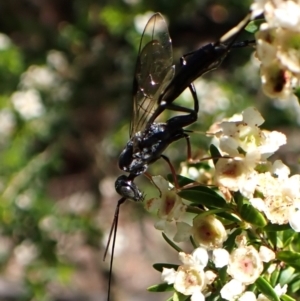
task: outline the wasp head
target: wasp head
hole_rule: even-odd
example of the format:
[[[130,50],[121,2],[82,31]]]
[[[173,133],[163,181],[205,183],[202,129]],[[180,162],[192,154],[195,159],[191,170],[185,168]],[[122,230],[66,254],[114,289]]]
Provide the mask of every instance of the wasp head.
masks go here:
[[[123,175],[119,177],[118,177],[115,183],[115,188],[116,190],[121,196],[134,201],[143,201],[144,198],[143,195],[133,181],[133,179],[131,179],[127,176]]]

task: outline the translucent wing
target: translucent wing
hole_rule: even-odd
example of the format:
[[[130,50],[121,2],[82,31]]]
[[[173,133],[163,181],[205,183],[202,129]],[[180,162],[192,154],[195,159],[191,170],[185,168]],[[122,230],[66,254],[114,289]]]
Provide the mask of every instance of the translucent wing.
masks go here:
[[[158,98],[172,79],[173,78],[175,69],[173,65],[172,50],[172,43],[169,34],[167,25],[164,19],[160,13],[155,13],[149,20],[145,27],[141,40],[136,66],[133,85],[133,114],[130,129],[130,137],[132,137],[136,132],[144,130],[147,122],[157,107]]]

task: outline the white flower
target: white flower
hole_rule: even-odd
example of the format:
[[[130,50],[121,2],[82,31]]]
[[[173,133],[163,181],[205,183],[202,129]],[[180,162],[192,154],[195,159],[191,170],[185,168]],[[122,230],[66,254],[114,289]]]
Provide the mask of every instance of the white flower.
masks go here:
[[[226,265],[227,265],[229,261],[229,257],[230,255],[227,250],[219,248],[220,249],[214,249],[213,252],[212,259],[214,263],[217,268],[221,268]]]
[[[265,130],[264,130],[260,133],[263,137],[263,142],[259,147],[258,145],[258,149],[261,155],[261,159],[264,160],[271,156],[272,155],[278,150],[280,146],[286,144],[287,140],[285,134],[275,131],[270,132]]]
[[[273,63],[267,66],[261,65],[261,78],[263,86],[263,90],[266,95],[272,98],[276,98],[285,99],[291,96],[293,92],[294,84],[294,78],[291,72],[282,67],[276,60]]]
[[[247,291],[243,293],[238,299],[238,301],[256,301],[257,299],[256,300],[256,296],[253,292],[249,291]]]
[[[212,271],[209,270],[205,272],[206,279],[206,283],[208,284],[212,284],[215,279],[217,278],[217,274],[216,274]]]
[[[225,187],[232,191],[239,191],[246,197],[251,198],[255,190],[257,182],[257,173],[254,168],[258,163],[260,156],[258,152],[254,151],[253,152],[247,153],[246,156],[240,155],[239,157],[237,156],[231,159],[226,159],[222,158],[218,160],[217,164],[215,166],[215,173],[214,180],[216,185]]]
[[[275,1],[275,4],[272,0],[268,2],[265,8],[265,16],[267,21],[270,26],[275,27],[281,27],[286,28],[292,30],[299,30],[300,22],[300,8],[299,4],[292,0],[282,1]]]
[[[44,217],[39,221],[39,228],[43,231],[51,233],[55,232],[58,228],[58,223],[59,225],[58,218],[53,215],[48,215]]]
[[[169,190],[169,183],[165,179],[160,176],[155,176],[151,178],[153,182],[157,187],[160,191],[161,195],[159,198],[153,198],[145,201],[145,209],[150,212],[155,212],[161,220],[154,226],[160,230],[165,230],[166,227],[168,227],[168,223],[175,220],[177,221],[186,210],[186,205],[184,205],[181,199],[174,190]]]
[[[56,69],[63,72],[66,71],[69,65],[66,57],[63,52],[62,52],[55,50],[51,50],[47,55],[47,63],[52,66]]]
[[[221,290],[220,293],[222,298],[229,301],[235,300],[236,298],[242,294],[245,289],[245,285],[240,282],[240,281],[233,279],[232,280],[225,284]]]
[[[270,261],[275,259],[275,257],[276,257],[274,252],[270,249],[264,246],[261,246],[259,250],[259,255],[262,261],[265,262],[270,262]]]
[[[24,240],[21,244],[15,247],[14,251],[14,255],[15,255],[18,262],[22,265],[28,265],[38,256],[39,252],[37,246],[30,241],[28,240]]]
[[[271,132],[262,130],[258,127],[264,122],[264,120],[260,113],[254,107],[248,107],[242,114],[233,116],[226,121],[220,122],[215,129],[211,129],[210,133],[215,135],[214,143],[218,146],[224,155],[228,155],[232,157],[236,157],[245,153],[249,156],[250,153],[255,154],[256,160],[265,159],[274,153],[282,145],[286,143],[285,135],[277,132]]]
[[[258,301],[271,301],[271,300],[262,294],[259,294],[257,300]]]
[[[174,288],[179,292],[185,295],[191,295],[192,300],[205,300],[203,293],[202,293],[206,286],[214,280],[216,276],[214,273],[210,273],[204,272],[204,268],[205,268],[208,262],[208,255],[206,250],[202,248],[197,248],[192,254],[188,254],[181,252],[179,254],[179,259],[183,264],[179,266],[178,270],[164,268],[162,274],[162,280],[170,284],[174,284]]]
[[[271,275],[277,268],[277,264],[274,263],[270,265],[267,270],[267,273]]]
[[[225,121],[219,124],[222,134],[218,134],[220,141],[220,146],[221,150],[230,155],[234,156],[239,154],[238,148],[242,148],[246,152],[253,150],[262,145],[264,141],[264,138],[259,127],[264,121],[264,120],[260,113],[254,107],[250,107],[243,111],[243,112],[238,119],[236,118],[233,120]],[[235,141],[234,145],[231,144]]]
[[[185,295],[192,295],[197,292],[201,292],[205,285],[206,284],[204,270],[199,270],[196,268],[189,266],[184,266],[184,265],[179,267],[176,273],[176,278],[174,284],[174,288],[179,292]]]
[[[285,284],[282,288],[280,284],[277,284],[274,289],[274,290],[278,297],[282,296],[283,295],[287,292],[287,284]],[[257,300],[258,301],[269,301],[271,300],[262,294],[259,294]]]
[[[172,269],[167,268],[163,268],[162,274],[161,277],[163,281],[169,284],[173,284],[175,282],[176,278],[176,273],[175,269],[171,268]]]
[[[205,268],[208,262],[208,254],[205,248],[198,248],[194,250],[192,254],[187,254],[183,252],[180,252],[179,254],[179,258],[185,266],[197,266],[203,269]]]
[[[34,201],[33,203],[33,198],[30,193],[28,193],[24,192],[24,193],[18,195],[15,200],[15,203],[19,208],[24,210],[28,210],[32,208]]]
[[[257,45],[257,55],[261,62],[261,76],[264,93],[269,96],[284,99],[288,99],[294,94],[294,88],[298,87],[300,83],[300,57],[299,53],[300,11],[300,5],[299,1],[287,0],[278,0],[274,1],[268,0],[258,0],[251,6],[252,10],[252,18],[263,12],[266,22],[260,25],[260,30],[256,33]]]
[[[300,205],[298,202],[294,207],[290,208],[289,213],[288,221],[292,229],[296,232],[300,232]]]
[[[288,286],[287,285],[286,283],[282,288],[280,284],[277,284],[274,289],[277,295],[278,296],[280,297],[281,296],[285,294],[286,294]]]
[[[282,224],[287,224],[290,220],[292,224],[298,221],[294,219],[293,214],[297,214],[297,205],[300,201],[300,175],[294,175],[288,178],[289,170],[281,161],[276,161],[273,165],[273,171],[277,176],[276,178],[272,176],[270,172],[267,172],[262,174],[258,174],[257,178],[258,180],[256,189],[264,195],[260,198],[250,199],[251,204],[256,208],[264,213],[271,223]]]
[[[201,214],[194,218],[193,223],[193,235],[194,239],[199,245],[208,249],[213,249],[221,247],[223,243],[227,238],[227,233],[222,223],[216,218],[212,215],[206,216],[203,217]]]
[[[276,29],[270,29],[269,28],[262,30],[258,31],[255,35],[256,39],[257,49],[256,54],[258,59],[262,62],[264,66],[268,66],[272,64],[276,59],[277,48],[276,47],[273,42],[274,42],[276,33]]]
[[[286,135],[275,131],[271,132],[262,130],[258,127],[265,121],[260,113],[255,108],[251,107],[245,110],[241,115],[237,115],[227,121],[221,122],[215,132],[215,139],[225,158],[220,158],[215,165],[215,172],[214,181],[217,186],[226,188],[232,191],[239,191],[248,199],[252,198],[257,184],[257,173],[256,168],[262,161],[267,159],[271,155],[282,145],[286,143]]]
[[[45,109],[41,101],[40,95],[38,91],[33,89],[29,90],[16,92],[12,94],[11,99],[12,102],[16,111],[26,120],[28,120],[39,117],[44,114],[45,110]]]
[[[0,50],[4,50],[8,49],[11,45],[12,43],[11,44],[11,39],[6,35],[2,33],[0,33]]]
[[[180,167],[181,167],[180,175],[186,177],[187,177],[196,181],[199,183],[206,184],[211,184],[211,182],[213,170],[211,167],[210,169],[204,168],[198,168],[190,166],[185,162],[182,162]],[[210,165],[210,163],[211,159],[208,162],[209,165],[213,166],[212,162]]]
[[[240,145],[241,148],[248,153],[257,150],[260,154],[262,159],[265,159],[276,151],[277,151],[280,146],[286,143],[286,138],[284,134],[275,131],[271,132],[265,130],[261,130],[257,127],[263,124],[264,120],[260,113],[259,113],[257,109],[250,107],[245,110],[242,115],[245,129],[249,127],[244,134],[240,133],[239,139],[241,140]]]
[[[176,223],[177,231],[173,239],[176,242],[181,242],[188,241],[190,237],[191,235],[192,237],[192,226],[184,222],[178,222]]]
[[[243,233],[241,234],[236,236],[235,241],[235,242],[238,248],[239,247],[243,247],[247,246],[248,242],[246,235]]]
[[[263,199],[259,198],[253,198],[249,200],[249,201],[253,207],[262,212],[265,212],[266,210],[266,205]]]
[[[47,66],[43,66],[31,65],[26,72],[22,74],[21,81],[21,86],[26,89],[37,89],[48,90],[52,89],[57,86],[59,80],[57,74]]]
[[[277,31],[277,42],[280,46],[277,51],[277,57],[280,62],[286,69],[290,70],[293,74],[298,74],[299,76],[300,70],[300,62],[299,47],[298,45],[300,37],[299,36],[299,32],[290,31],[288,30],[282,29]]]
[[[232,278],[237,280],[241,282],[246,285],[253,284],[260,275],[263,270],[263,264],[258,252],[252,245],[248,246],[240,247],[234,250],[230,255],[227,272]]]
[[[273,164],[271,169],[272,173],[278,176],[278,178],[283,179],[287,179],[290,173],[290,169],[280,160],[276,160]],[[299,184],[300,184],[299,182],[298,186],[299,188]]]
[[[205,301],[205,296],[201,293],[203,292],[197,291],[199,292],[195,291],[192,295],[191,297],[191,301]]]
[[[265,6],[265,4],[270,0],[255,0],[251,5],[251,19],[253,19],[260,15],[264,12]]]

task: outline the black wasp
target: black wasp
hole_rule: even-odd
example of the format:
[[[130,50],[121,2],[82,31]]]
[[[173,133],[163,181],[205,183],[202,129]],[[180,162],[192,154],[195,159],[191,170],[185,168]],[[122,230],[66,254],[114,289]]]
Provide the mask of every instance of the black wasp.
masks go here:
[[[188,157],[191,158],[191,151],[188,133],[183,129],[197,120],[199,105],[196,92],[192,82],[201,75],[218,67],[226,56],[232,47],[243,47],[249,43],[235,43],[222,44],[221,42],[209,44],[192,53],[185,55],[182,59],[182,65],[175,76],[175,68],[172,55],[172,44],[167,25],[161,13],[155,13],[148,21],[143,32],[140,43],[133,84],[133,114],[130,129],[130,139],[121,154],[119,160],[119,168],[130,174],[120,176],[115,183],[116,190],[122,197],[117,204],[113,222],[104,256],[104,260],[113,234],[112,256],[110,263],[110,269],[108,295],[108,301],[110,296],[111,276],[119,210],[120,205],[127,200],[142,201],[144,196],[134,182],[135,177],[145,173],[149,165],[161,158],[167,161],[174,176],[175,186],[179,186],[176,179],[175,171],[167,157],[163,155],[164,150],[173,142],[182,138],[186,139],[188,147]],[[193,109],[182,107],[172,102],[188,87],[192,93],[194,105]],[[172,117],[164,123],[155,123],[156,118],[166,109],[186,113],[188,114]],[[238,27],[237,33],[249,22],[247,17]]]

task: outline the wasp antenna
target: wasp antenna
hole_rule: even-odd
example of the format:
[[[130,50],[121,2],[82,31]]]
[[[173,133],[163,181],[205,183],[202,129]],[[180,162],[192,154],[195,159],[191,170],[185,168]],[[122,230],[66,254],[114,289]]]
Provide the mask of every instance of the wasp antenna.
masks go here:
[[[113,224],[114,226],[112,227],[113,231],[113,237],[112,250],[110,262],[109,277],[108,283],[107,300],[108,301],[110,300],[111,285],[112,279],[112,272],[114,255],[115,245],[117,230],[119,214],[120,201],[119,201],[116,207],[116,209]]]
[[[238,34],[246,27],[250,20],[251,15],[249,12],[244,19],[237,25],[226,33],[220,38],[219,42],[222,43],[226,41],[233,36],[236,35],[232,42],[229,44],[229,48],[230,47],[232,43],[236,40]]]
[[[117,230],[118,226],[119,211],[120,205],[126,200],[125,196],[118,201],[118,202],[116,207],[113,221],[111,227],[110,231],[109,236],[105,250],[103,258],[103,261],[105,261],[108,250],[110,245],[111,239],[113,237],[112,247],[110,263],[109,274],[108,286],[107,297],[107,301],[111,300],[110,299],[111,284],[112,278],[112,273],[114,254],[115,246]]]
[[[117,235],[116,234],[118,222],[119,208],[121,204],[125,202],[126,198],[124,197],[118,201],[118,202],[116,207],[113,221],[111,227],[108,239],[105,250],[103,258],[103,261],[105,261],[108,250],[110,243],[113,231],[114,231],[114,237]],[[112,250],[112,258],[113,256],[114,246],[115,242],[115,238],[114,238],[113,243]]]
[[[106,244],[105,253],[104,251],[103,261],[105,261],[109,246],[110,246],[110,243],[113,231],[115,229],[116,221],[116,214],[117,216],[119,211],[118,206],[118,204],[116,207],[114,216],[110,231],[108,238],[108,240]]]

